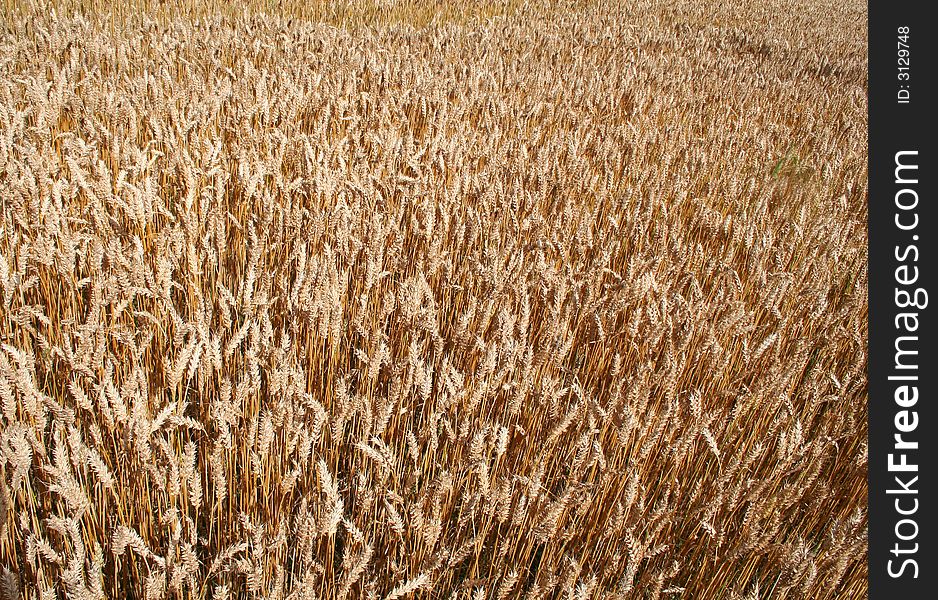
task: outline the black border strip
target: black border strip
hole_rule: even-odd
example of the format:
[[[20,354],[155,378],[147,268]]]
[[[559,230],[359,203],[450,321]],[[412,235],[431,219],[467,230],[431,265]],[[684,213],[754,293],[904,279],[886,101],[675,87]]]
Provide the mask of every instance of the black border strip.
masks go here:
[[[934,466],[936,403],[935,318],[936,286],[935,238],[938,232],[935,216],[935,185],[934,116],[938,103],[931,80],[937,63],[935,22],[926,16],[926,3],[871,0],[869,6],[869,481],[869,599],[938,598],[935,524],[934,520],[936,479]]]

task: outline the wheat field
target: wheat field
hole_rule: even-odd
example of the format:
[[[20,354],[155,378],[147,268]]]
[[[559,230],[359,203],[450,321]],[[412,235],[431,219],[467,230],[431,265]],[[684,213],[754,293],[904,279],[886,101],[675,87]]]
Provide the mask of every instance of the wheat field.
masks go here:
[[[250,2],[237,8],[219,2],[33,3],[6,1],[0,62],[0,598],[384,599],[836,599],[866,597],[867,78],[865,3],[818,0],[571,2]]]

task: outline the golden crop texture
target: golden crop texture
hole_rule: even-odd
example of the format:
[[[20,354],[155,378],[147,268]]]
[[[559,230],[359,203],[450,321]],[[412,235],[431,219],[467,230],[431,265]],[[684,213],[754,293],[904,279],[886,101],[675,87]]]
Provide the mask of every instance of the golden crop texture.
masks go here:
[[[6,2],[0,61],[0,598],[386,599],[836,599],[866,597],[867,88],[865,3],[816,0],[573,2],[250,2],[237,8],[217,2],[63,2]]]

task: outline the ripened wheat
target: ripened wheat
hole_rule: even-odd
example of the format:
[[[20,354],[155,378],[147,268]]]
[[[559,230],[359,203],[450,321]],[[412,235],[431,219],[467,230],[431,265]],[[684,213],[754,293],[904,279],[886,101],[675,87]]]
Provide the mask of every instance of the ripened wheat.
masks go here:
[[[863,598],[866,591],[866,5],[765,0],[743,3],[642,0],[625,4],[564,0],[432,2],[189,2],[7,2],[0,57],[0,598],[564,598]]]

